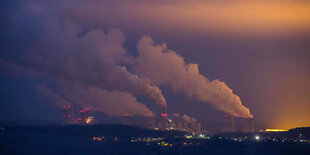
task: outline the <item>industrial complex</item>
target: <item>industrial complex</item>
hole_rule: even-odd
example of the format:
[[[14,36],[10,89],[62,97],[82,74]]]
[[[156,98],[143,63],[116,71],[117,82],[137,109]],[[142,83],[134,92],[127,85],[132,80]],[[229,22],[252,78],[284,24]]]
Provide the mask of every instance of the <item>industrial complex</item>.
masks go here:
[[[175,113],[168,115],[166,107],[164,107],[162,112],[159,116],[151,115],[143,117],[138,117],[128,113],[124,113],[117,116],[119,121],[115,123],[124,125],[133,126],[137,126],[148,129],[157,130],[172,130],[188,132],[195,133],[209,133],[207,128],[202,128],[202,123],[198,121],[194,118],[192,118],[186,115],[182,115]],[[92,109],[87,107],[78,110],[71,106],[63,106],[63,124],[73,124],[88,125],[95,124],[99,123],[94,117],[92,113]],[[218,128],[220,132],[254,132],[253,122],[253,118],[244,118],[242,124],[236,130],[235,118],[225,113],[224,118],[226,124]]]

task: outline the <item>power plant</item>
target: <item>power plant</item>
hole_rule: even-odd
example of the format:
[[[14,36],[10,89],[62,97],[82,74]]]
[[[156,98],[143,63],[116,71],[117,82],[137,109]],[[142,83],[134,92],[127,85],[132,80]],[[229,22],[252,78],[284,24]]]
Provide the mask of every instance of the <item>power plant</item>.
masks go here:
[[[132,115],[130,114],[120,114],[121,122],[124,125],[133,125],[156,130],[175,130],[189,132],[197,133],[201,133],[202,131],[201,127],[201,123],[199,122],[195,119],[185,119],[178,116],[172,116],[172,118],[169,118],[166,108],[163,108],[163,111],[159,117],[155,117],[154,115],[146,116],[143,121],[140,121]],[[182,115],[187,117],[189,118],[187,115]]]
[[[75,109],[71,106],[64,106],[62,107],[63,111],[63,124],[93,124],[95,121],[93,116],[92,116],[90,108],[86,107],[80,110],[78,114],[76,114]]]
[[[140,127],[157,130],[175,130],[196,133],[206,133],[206,131],[202,130],[202,124],[194,118],[192,118],[186,115],[182,115],[174,113],[169,117],[167,112],[167,108],[163,106],[162,112],[159,116],[151,115],[145,116],[143,117],[139,116],[135,116],[129,113],[123,113],[118,116],[121,124],[126,125],[140,126]],[[95,124],[96,122],[93,115],[91,108],[85,107],[79,110],[71,106],[63,106],[63,124],[77,124],[86,125]],[[235,117],[228,114],[224,114],[224,119],[226,123],[226,126],[222,126],[221,128],[217,127],[219,132],[234,132],[238,131],[247,132],[254,132],[253,122],[252,118],[241,118],[241,124],[237,126],[238,128],[236,129],[235,121]],[[206,129],[209,130],[209,128]]]
[[[175,130],[199,133],[203,130],[201,130],[201,125],[198,121],[189,119],[190,120],[181,119],[183,118],[177,117],[169,118],[167,113],[167,109],[163,107],[163,110],[160,116],[161,117],[156,117],[153,115],[151,115],[143,117],[143,121],[136,120],[134,116],[132,114],[124,113],[119,115],[120,120],[122,125],[133,125],[151,129],[160,130]],[[64,115],[63,123],[66,124],[82,124],[86,125],[93,124],[95,123],[94,116],[93,116],[90,108],[86,107],[85,107],[77,112],[75,112],[75,109],[71,106],[63,106],[63,117]]]

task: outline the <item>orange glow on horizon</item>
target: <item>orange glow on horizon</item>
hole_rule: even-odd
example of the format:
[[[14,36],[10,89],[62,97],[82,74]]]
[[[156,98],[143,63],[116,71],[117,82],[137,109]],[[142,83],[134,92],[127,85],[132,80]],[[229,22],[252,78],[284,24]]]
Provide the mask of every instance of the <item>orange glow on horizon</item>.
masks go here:
[[[267,129],[264,131],[269,132],[284,132],[289,130],[283,129]]]

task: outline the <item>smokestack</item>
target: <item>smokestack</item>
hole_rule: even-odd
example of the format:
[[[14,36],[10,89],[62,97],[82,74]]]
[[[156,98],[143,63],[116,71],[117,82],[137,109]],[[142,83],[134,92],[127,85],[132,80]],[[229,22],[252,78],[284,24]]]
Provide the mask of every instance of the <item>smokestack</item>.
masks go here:
[[[196,132],[199,133],[201,132],[201,123],[197,122],[197,127]]]
[[[249,131],[252,132],[254,132],[255,128],[254,130],[253,122],[253,118],[249,118],[247,119],[248,121]]]
[[[183,122],[179,120],[177,121],[176,122],[176,127],[178,130],[182,130],[183,128]]]
[[[161,114],[162,118],[161,119],[161,123],[159,123],[163,125],[162,126],[160,125],[162,129],[167,129],[169,127],[168,123],[168,119],[167,108],[165,105],[163,108],[163,112]]]
[[[74,108],[73,110],[72,106],[63,106],[63,110],[64,116],[63,114],[64,120],[64,124],[74,124]]]
[[[167,111],[167,107],[163,107],[163,112],[161,114],[162,117],[167,117],[168,116]]]
[[[231,124],[232,132],[235,132],[235,121],[234,117],[231,117]]]
[[[226,114],[224,116],[225,120],[229,123],[230,129],[229,133],[230,132],[235,132],[235,121],[233,116]]]
[[[253,122],[253,118],[245,118],[244,120],[243,127],[243,131],[246,132],[254,132]]]

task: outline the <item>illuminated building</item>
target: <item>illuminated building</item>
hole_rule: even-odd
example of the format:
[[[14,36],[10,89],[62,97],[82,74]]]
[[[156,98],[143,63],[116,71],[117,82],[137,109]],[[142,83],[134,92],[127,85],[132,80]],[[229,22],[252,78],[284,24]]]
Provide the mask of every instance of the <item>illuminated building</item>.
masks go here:
[[[84,109],[80,110],[80,117],[78,119],[78,123],[83,124],[93,124],[94,122],[94,118],[91,114],[91,112],[90,108],[86,107]]]

